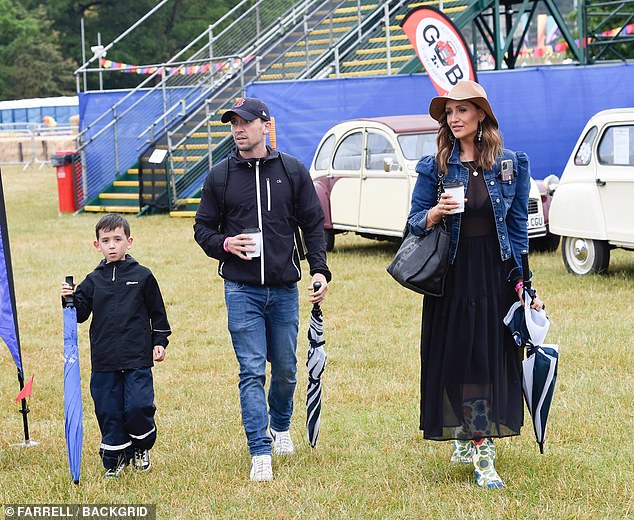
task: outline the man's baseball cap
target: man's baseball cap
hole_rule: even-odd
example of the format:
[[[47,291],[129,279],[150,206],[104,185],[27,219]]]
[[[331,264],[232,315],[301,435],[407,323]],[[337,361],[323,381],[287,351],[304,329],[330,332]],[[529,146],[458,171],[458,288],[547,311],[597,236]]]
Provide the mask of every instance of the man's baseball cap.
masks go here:
[[[261,119],[265,121],[270,121],[270,114],[267,105],[259,99],[245,97],[247,98],[238,98],[231,108],[231,109],[224,113],[221,118],[222,123],[229,123],[233,114],[234,114],[239,116],[247,121],[251,121],[259,117]]]

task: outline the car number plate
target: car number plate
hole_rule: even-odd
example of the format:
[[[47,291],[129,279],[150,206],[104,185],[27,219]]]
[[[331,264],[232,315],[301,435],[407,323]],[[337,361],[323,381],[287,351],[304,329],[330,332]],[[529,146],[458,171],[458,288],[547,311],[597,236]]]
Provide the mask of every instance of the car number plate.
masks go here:
[[[540,227],[544,225],[543,224],[544,220],[542,216],[535,216],[529,218],[529,223],[528,223],[530,228]]]

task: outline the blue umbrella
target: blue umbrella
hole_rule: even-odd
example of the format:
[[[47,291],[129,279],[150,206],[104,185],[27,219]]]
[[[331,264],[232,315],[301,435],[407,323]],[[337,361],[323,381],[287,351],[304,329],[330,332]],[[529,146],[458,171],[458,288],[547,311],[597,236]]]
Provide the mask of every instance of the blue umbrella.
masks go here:
[[[63,302],[64,330],[64,397],[65,433],[70,473],[75,484],[79,484],[83,442],[83,413],[77,333],[77,317],[73,297],[65,297]],[[66,281],[72,286],[72,277],[67,277]]]
[[[309,329],[308,333],[309,345],[307,360],[306,365],[308,369],[307,408],[307,418],[306,422],[307,434],[310,446],[314,448],[316,445],[320,427],[322,396],[322,390],[321,377],[326,366],[327,357],[323,347],[325,343],[323,336],[323,318],[321,309],[318,304],[314,304],[311,312]],[[315,290],[318,290],[321,284],[317,281],[314,285]]]

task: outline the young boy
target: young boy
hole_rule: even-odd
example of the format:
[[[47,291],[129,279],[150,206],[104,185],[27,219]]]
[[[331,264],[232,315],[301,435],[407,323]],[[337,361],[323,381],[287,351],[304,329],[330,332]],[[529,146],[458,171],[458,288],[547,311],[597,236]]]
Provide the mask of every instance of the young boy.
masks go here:
[[[164,360],[168,337],[171,333],[158,283],[150,270],[142,266],[127,253],[133,242],[128,221],[119,215],[107,214],[97,222],[94,247],[103,254],[104,260],[74,290],[66,283],[62,284],[62,296],[74,295],[78,322],[85,322],[92,312],[90,335],[92,373],[90,387],[102,438],[100,450],[107,477],[119,477],[131,460],[138,471],[149,471],[151,466],[149,452],[156,439],[154,395],[151,367],[154,361],[160,362]]]

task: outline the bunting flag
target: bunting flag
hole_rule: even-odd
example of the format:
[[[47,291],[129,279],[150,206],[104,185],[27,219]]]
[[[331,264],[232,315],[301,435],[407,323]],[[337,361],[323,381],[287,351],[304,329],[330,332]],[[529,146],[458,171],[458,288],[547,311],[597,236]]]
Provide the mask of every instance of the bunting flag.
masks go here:
[[[450,19],[437,9],[429,7],[418,7],[409,11],[401,23],[402,27],[434,86],[440,95],[446,94],[460,79],[469,79],[477,82],[476,73],[469,50],[459,30]]]
[[[155,66],[140,66],[123,63],[101,58],[100,63],[101,68],[109,70],[117,70],[124,73],[150,75],[157,72],[162,75],[164,70],[166,74],[170,76],[177,75],[189,75],[213,72],[229,73],[236,72],[243,64],[245,65],[256,57],[253,55],[247,57],[243,60],[239,58],[231,59],[218,62],[187,66],[167,67],[163,68]]]
[[[15,399],[16,403],[23,399],[25,399],[31,395],[32,393],[32,388],[33,384],[34,374],[32,374],[29,380],[25,385],[18,395],[17,395]]]
[[[2,185],[2,178],[0,172],[0,337],[6,344],[18,370],[19,377],[23,378],[23,373],[19,337],[15,296],[12,271],[4,196]]]

